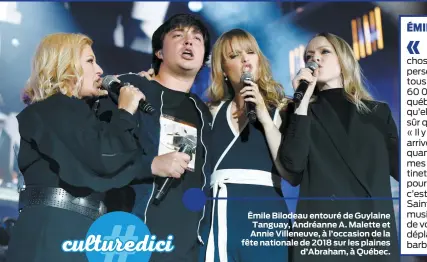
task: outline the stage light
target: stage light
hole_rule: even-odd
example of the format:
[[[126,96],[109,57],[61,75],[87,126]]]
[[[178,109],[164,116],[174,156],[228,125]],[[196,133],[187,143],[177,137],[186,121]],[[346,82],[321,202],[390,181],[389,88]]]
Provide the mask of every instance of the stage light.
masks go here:
[[[170,2],[158,1],[160,2],[134,2],[131,15],[132,19],[140,21],[139,27],[143,34],[144,35],[134,36],[131,43],[129,45],[132,50],[152,54],[151,39],[153,34],[158,27],[163,23],[170,4]],[[125,43],[125,33],[124,28],[122,22],[122,17],[118,16],[116,23],[116,27],[113,34],[114,42],[117,47],[124,47]]]
[[[188,8],[193,12],[197,12],[201,11],[203,7],[203,3],[198,1],[191,1],[189,2],[188,3]]]
[[[360,58],[360,54],[359,45],[358,41],[355,41],[355,39],[358,39],[357,34],[357,24],[356,20],[353,19],[351,22],[352,33],[353,45],[353,49],[356,59],[359,60]]]
[[[379,49],[383,49],[384,48],[383,37],[381,13],[381,11],[379,7],[377,7],[374,9],[375,19],[375,23],[377,27],[377,35],[378,47]]]
[[[299,7],[295,10],[297,14],[298,13],[302,13],[304,10],[304,8],[303,7]]]
[[[381,10],[379,7],[375,7],[375,8],[362,16],[351,20],[351,24],[353,45],[353,50],[355,54],[357,60],[364,58],[371,55],[377,51],[384,48],[383,36],[381,16]]]
[[[19,40],[15,38],[14,37],[11,41],[11,43],[14,47],[18,47],[20,44]]]
[[[0,21],[5,22],[12,24],[21,24],[21,20],[22,16],[20,12],[17,11],[17,3],[15,2],[0,2]]]
[[[304,56],[305,46],[301,44],[302,45],[300,45],[289,52],[289,67],[290,79],[292,80],[296,75],[300,69],[305,67]]]

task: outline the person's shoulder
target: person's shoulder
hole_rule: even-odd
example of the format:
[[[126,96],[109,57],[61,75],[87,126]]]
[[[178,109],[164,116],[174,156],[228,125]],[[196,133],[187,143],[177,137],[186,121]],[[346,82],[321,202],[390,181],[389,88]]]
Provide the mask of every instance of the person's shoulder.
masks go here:
[[[37,103],[35,103],[27,106],[20,112],[18,113],[16,117],[20,126],[22,126],[21,123],[25,123],[29,120],[35,121],[32,119],[36,118],[33,116],[36,115],[38,110],[39,110],[38,107]]]
[[[60,93],[58,93],[50,97],[45,100],[45,104],[43,105],[43,109],[50,109],[50,111],[55,111],[51,113],[57,115],[70,114],[76,115],[81,114],[86,114],[91,112],[90,108],[86,100],[71,96],[64,95]]]
[[[60,125],[64,119],[69,119],[68,114],[75,113],[79,110],[79,106],[75,106],[83,102],[79,99],[66,96],[62,94],[58,93],[51,96],[43,100],[35,102],[29,105],[20,112],[16,117],[18,121],[19,125],[19,129],[22,136],[30,136],[34,135],[34,131],[44,126]]]
[[[202,112],[205,117],[211,118],[211,115],[208,104],[201,99],[197,94],[191,93],[190,94],[191,98],[193,98],[197,105],[197,106]]]
[[[125,74],[119,75],[116,77],[123,83],[128,83],[138,88],[143,92],[148,90],[151,91],[154,89],[149,87],[155,87],[158,83],[153,80],[148,80],[148,79],[144,77],[139,75],[140,74],[130,72]]]
[[[373,100],[369,100],[371,101],[363,101],[369,110],[368,115],[374,116],[376,118],[385,119],[389,118],[392,113],[391,109],[388,103],[387,103],[383,101]]]
[[[117,75],[116,76],[120,81],[125,82],[136,81],[140,81],[144,78],[137,74],[138,73],[128,72],[130,73],[126,73]]]
[[[228,100],[221,100],[223,101],[214,102],[210,101],[206,103],[209,110],[213,116],[215,116],[221,108]]]
[[[220,107],[220,103],[217,103],[207,102],[206,105],[213,116],[214,115],[215,115],[219,109]]]
[[[36,102],[28,106],[22,111],[17,115],[18,121],[25,119],[25,121],[29,121],[30,118],[39,118],[43,120],[43,122],[48,123],[54,125],[59,125],[63,124],[63,120],[65,120],[69,123],[78,121],[82,116],[86,116],[91,113],[89,105],[83,100],[75,97],[71,97],[64,95],[60,93],[57,93],[41,101]]]
[[[389,107],[388,103],[384,102],[385,101],[371,100],[365,100],[364,103],[368,108],[371,112],[375,112],[382,113],[386,111],[390,111],[390,107]]]
[[[207,108],[206,104],[200,97],[200,96],[194,93],[190,92],[190,97],[194,99],[196,102],[196,103],[201,105],[201,104],[205,105],[202,107],[205,107],[206,106]]]
[[[29,105],[23,110],[21,111],[19,115],[26,115],[30,114],[34,112],[41,114],[53,114],[64,111],[74,110],[76,107],[80,107],[85,102],[80,99],[72,97],[67,96],[60,93],[52,95],[43,100],[35,102]]]

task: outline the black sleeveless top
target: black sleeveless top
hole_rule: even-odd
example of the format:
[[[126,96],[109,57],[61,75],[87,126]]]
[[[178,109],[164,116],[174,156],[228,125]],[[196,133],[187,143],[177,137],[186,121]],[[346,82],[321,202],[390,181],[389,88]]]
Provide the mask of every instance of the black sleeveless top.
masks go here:
[[[223,153],[234,139],[236,135],[238,135],[238,137],[231,146],[229,150],[222,159],[216,169],[244,169],[261,170],[278,174],[275,167],[267,142],[262,125],[258,120],[252,124],[247,124],[240,134],[235,134],[233,132],[231,118],[229,122],[229,116],[231,108],[231,100],[226,100],[217,113],[213,123],[212,132],[212,147],[209,151],[211,154],[212,163],[215,168]],[[275,111],[274,109],[270,111],[270,116],[273,118]]]

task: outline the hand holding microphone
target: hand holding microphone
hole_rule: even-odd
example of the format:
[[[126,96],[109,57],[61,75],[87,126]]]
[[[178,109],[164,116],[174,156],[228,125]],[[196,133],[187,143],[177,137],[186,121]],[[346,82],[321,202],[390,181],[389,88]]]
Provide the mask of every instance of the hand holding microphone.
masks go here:
[[[250,71],[245,71],[241,77],[241,81],[244,87],[240,92],[245,101],[246,115],[248,119],[249,123],[254,123],[258,119],[263,125],[264,120],[270,116],[267,109],[263,98],[259,91],[259,88],[257,84],[253,82],[252,75]]]
[[[119,104],[119,108],[123,108],[124,109],[132,114],[138,109],[146,113],[152,114],[156,110],[149,103],[145,101],[145,97],[143,93],[136,87],[132,86],[128,83],[121,83],[115,76],[108,75],[103,78],[102,83],[102,88],[108,91],[109,96],[111,97],[113,101]],[[131,101],[138,101],[136,109],[132,108],[136,105],[132,105]],[[131,94],[127,89],[131,88]],[[117,96],[120,94],[120,97],[124,96],[122,99]],[[122,89],[126,90],[122,94]],[[130,97],[135,94],[134,98]],[[120,105],[120,101],[122,101],[122,105]]]
[[[311,61],[306,64],[306,68],[302,68],[292,82],[293,87],[295,91],[293,101],[296,103],[300,103],[304,97],[308,97],[308,100],[312,96],[317,79],[318,71],[318,64]]]
[[[189,155],[183,152],[176,151],[178,152],[173,152],[157,156],[154,159],[151,166],[152,174],[161,177],[165,177],[180,178],[185,171],[191,159]]]
[[[245,101],[246,115],[250,124],[255,122],[257,118],[256,111],[256,104],[252,101],[248,101],[247,97],[252,95],[247,92],[248,91],[252,91],[252,89],[247,87],[251,85],[250,82],[252,82],[252,76],[251,72],[247,71],[244,71],[242,75],[240,80],[244,87],[241,91],[242,96],[245,98]]]
[[[153,201],[154,204],[159,205],[164,198],[167,194],[174,180],[181,177],[188,165],[191,160],[191,158],[196,149],[197,143],[196,137],[189,135],[190,136],[183,137],[181,142],[179,148],[178,152],[174,152],[160,156],[157,156],[153,161],[152,170],[153,174],[156,174],[155,166],[167,169],[167,172],[163,172],[156,175],[168,174],[168,176],[158,188],[157,186],[155,193]],[[155,163],[156,158],[165,158],[164,163]],[[174,160],[167,159],[172,156]]]
[[[132,114],[134,114],[137,110],[139,106],[141,100],[145,100],[145,95],[137,88],[131,85],[127,85],[120,88],[120,94],[118,98],[118,107],[119,109],[123,109],[127,111]]]

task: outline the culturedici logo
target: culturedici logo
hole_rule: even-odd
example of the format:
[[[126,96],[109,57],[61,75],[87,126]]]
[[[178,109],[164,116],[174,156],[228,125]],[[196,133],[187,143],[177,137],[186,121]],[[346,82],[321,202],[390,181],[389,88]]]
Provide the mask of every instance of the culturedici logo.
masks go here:
[[[104,215],[97,219],[91,226],[86,236],[86,239],[78,240],[67,240],[63,242],[61,247],[64,252],[85,252],[89,262],[107,262],[111,261],[126,262],[148,262],[151,256],[152,252],[170,252],[174,250],[173,239],[173,235],[169,235],[166,239],[157,239],[156,235],[151,235],[150,231],[143,221],[136,216],[132,214],[124,212],[112,212]]]

